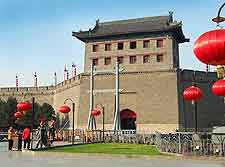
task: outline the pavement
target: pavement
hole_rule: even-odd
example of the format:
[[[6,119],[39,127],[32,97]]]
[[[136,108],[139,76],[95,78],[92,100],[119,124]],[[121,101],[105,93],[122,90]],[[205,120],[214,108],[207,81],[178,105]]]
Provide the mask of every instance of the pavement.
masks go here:
[[[0,158],[1,166],[10,167],[31,167],[29,166],[36,167],[69,167],[73,166],[80,167],[86,166],[84,167],[139,167],[137,166],[146,167],[225,167],[225,161],[220,161],[200,160],[180,159],[176,159],[164,157],[152,157],[148,158],[142,157],[137,157],[115,156],[104,155],[98,156],[100,155],[80,154],[57,153],[41,152],[34,152],[28,151],[30,152],[0,152]]]

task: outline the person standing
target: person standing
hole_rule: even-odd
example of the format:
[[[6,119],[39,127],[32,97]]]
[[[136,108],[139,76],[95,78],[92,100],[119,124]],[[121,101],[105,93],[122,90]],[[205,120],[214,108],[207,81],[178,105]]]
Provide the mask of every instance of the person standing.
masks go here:
[[[22,136],[24,143],[23,147],[24,146],[23,148],[25,149],[29,149],[30,147],[30,128],[25,128],[23,132]]]
[[[13,143],[14,131],[13,127],[10,127],[8,130],[8,150],[12,151]]]
[[[18,131],[16,135],[17,135],[18,143],[18,151],[22,151],[22,135],[21,131]]]

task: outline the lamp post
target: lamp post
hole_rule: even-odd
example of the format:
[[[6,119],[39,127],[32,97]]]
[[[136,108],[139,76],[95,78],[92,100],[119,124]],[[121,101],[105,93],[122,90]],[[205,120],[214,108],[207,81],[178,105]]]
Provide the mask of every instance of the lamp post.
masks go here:
[[[213,18],[212,21],[217,23],[218,26],[220,24],[218,23],[225,21],[225,18],[220,16],[221,11],[225,5],[225,3],[223,3],[219,9],[218,12],[217,17]]]
[[[105,114],[104,107],[101,103],[100,105],[102,112],[102,126],[103,138],[103,142],[105,142],[105,137],[104,139],[105,134],[104,136],[105,128]]]
[[[102,124],[103,128],[102,126],[103,130],[103,142],[105,142],[104,133],[105,129],[104,125],[105,123],[105,122],[104,118],[105,120],[104,116],[105,118],[104,111],[104,106],[102,106],[102,119],[103,123],[102,121],[103,126]]]
[[[74,128],[75,130],[74,123],[74,119],[75,109],[75,105],[74,101],[70,98],[68,98],[64,101],[64,105],[59,108],[59,111],[62,113],[66,113],[70,112],[70,107],[69,107],[65,105],[67,101],[71,101],[72,103],[72,123],[73,121],[72,126],[72,144],[74,144]]]
[[[21,117],[24,115],[20,112],[26,112],[32,109],[32,116],[31,120],[32,118],[31,131],[32,133],[31,138],[31,150],[33,146],[33,133],[34,125],[35,109],[34,107],[35,99],[36,98],[32,97],[32,104],[31,104],[27,102],[22,102],[18,103],[16,107],[17,107],[18,112],[15,113],[15,116],[18,120],[18,116]]]
[[[198,117],[197,110],[197,101],[200,100],[203,95],[203,93],[201,89],[196,86],[195,77],[195,71],[193,77],[194,77],[194,81],[192,86],[185,89],[183,93],[183,96],[185,100],[192,101],[192,103],[194,106],[194,113],[195,117],[194,115],[195,123],[195,133],[199,132],[198,131],[198,120],[197,115]]]
[[[206,32],[201,35],[196,41],[193,48],[195,55],[201,62],[207,65],[217,66],[217,70],[218,78],[223,78],[225,75],[224,75],[225,55],[225,45],[224,47],[225,39],[225,29],[219,27],[219,23],[224,22],[225,20],[225,18],[220,16],[220,14],[225,5],[225,3],[224,2],[220,8],[219,8],[218,12],[217,17],[213,18],[212,21],[217,23],[217,29]]]

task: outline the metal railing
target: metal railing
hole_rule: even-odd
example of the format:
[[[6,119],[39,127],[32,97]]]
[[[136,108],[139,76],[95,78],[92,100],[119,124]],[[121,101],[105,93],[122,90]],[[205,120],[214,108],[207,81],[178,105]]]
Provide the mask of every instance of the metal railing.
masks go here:
[[[156,133],[156,144],[159,150],[163,152],[167,152],[180,154],[187,155],[210,156],[216,155],[217,156],[224,156],[225,154],[225,132],[224,134],[204,133],[198,133],[198,134],[183,132],[176,132],[178,133],[166,134]]]

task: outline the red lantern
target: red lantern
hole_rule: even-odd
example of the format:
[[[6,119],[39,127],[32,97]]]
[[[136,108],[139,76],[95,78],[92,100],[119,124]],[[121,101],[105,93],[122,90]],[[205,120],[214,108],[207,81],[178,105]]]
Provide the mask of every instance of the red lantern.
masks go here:
[[[17,118],[15,119],[20,119],[23,115],[21,112],[17,112],[13,115]]]
[[[20,102],[22,103],[18,103],[17,106],[17,110],[22,111],[28,111],[32,109],[32,105],[30,103],[26,102]]]
[[[196,56],[199,60],[205,64],[214,65],[214,66],[219,65],[225,65],[225,30],[223,29],[217,29],[205,33],[200,36],[196,41],[194,45],[194,52]]]
[[[60,107],[59,110],[61,113],[69,113],[71,111],[70,107],[66,106],[68,105],[64,105]]]
[[[92,116],[98,116],[102,113],[101,112],[99,109],[95,108],[91,113]]]
[[[213,85],[212,87],[212,91],[215,95],[220,96],[225,96],[225,80],[223,79],[216,81]]]
[[[185,100],[197,101],[198,100],[203,96],[203,93],[201,89],[197,87],[193,86],[186,88],[183,93],[183,96]]]

